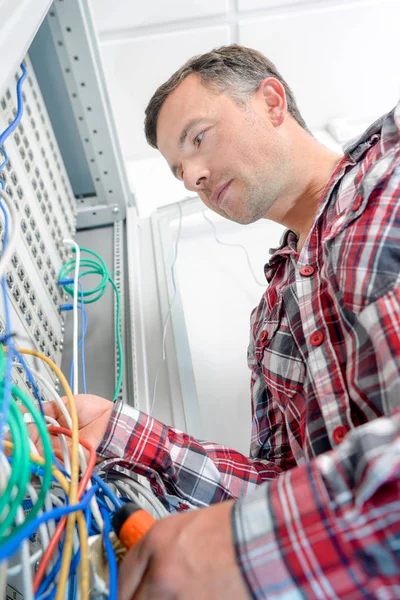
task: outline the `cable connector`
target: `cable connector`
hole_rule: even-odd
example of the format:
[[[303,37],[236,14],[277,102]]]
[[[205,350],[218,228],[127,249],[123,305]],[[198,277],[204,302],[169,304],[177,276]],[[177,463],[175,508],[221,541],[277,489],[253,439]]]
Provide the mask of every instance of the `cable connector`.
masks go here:
[[[59,286],[63,286],[70,285],[74,283],[74,279],[72,278],[63,278],[65,279],[60,279],[58,280],[58,284]]]
[[[68,311],[73,310],[73,304],[61,304],[59,307],[60,310],[63,311]]]

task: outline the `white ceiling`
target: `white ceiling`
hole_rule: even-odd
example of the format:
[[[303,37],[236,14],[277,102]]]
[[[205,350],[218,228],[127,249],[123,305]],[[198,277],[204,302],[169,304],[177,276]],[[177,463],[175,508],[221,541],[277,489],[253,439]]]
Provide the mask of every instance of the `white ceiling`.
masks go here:
[[[154,90],[190,57],[221,45],[235,42],[256,48],[273,60],[295,93],[301,112],[312,129],[321,129],[335,119],[349,118],[358,121],[371,121],[391,108],[400,96],[400,34],[400,0],[168,0],[150,0],[146,2],[127,0],[91,0],[99,37],[105,72],[124,156],[127,162],[155,156],[156,152],[147,146],[143,132],[144,109]]]

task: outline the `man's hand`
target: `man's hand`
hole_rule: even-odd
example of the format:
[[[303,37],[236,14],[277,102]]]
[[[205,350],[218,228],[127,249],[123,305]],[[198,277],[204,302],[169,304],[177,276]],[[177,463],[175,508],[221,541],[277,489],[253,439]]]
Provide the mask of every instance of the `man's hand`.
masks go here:
[[[76,409],[78,417],[79,431],[79,436],[91,444],[96,449],[104,436],[111,414],[113,407],[112,402],[98,396],[87,394],[74,395]],[[67,423],[57,403],[53,402],[47,402],[43,404],[45,414],[56,420],[61,427],[69,428]],[[62,460],[62,454],[61,447],[58,436],[52,436],[52,444],[56,457]],[[30,436],[35,445],[39,442],[39,435],[35,426],[30,424]],[[62,399],[68,410],[68,404],[65,396]],[[70,445],[69,437],[66,442]]]
[[[231,513],[233,501],[228,501],[211,507],[165,518],[156,522],[148,534],[129,551],[119,570],[119,600],[248,600],[250,597],[236,561],[231,530]]]

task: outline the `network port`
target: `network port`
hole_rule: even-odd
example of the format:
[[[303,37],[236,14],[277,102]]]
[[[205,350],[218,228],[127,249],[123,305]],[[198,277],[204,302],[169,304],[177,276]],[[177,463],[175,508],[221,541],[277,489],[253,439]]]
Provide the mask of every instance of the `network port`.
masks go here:
[[[7,284],[10,289],[12,288],[14,284],[14,280],[13,276],[10,271],[6,276],[6,280]]]
[[[19,267],[18,271],[17,271],[19,279],[22,281],[24,280],[25,276],[25,272],[22,266],[20,267]]]
[[[36,305],[36,297],[34,293],[33,292],[29,295],[29,299],[33,307],[34,306]]]
[[[30,311],[28,310],[25,315],[25,320],[28,326],[30,327],[32,324],[32,315]]]
[[[13,295],[17,303],[20,299],[21,298],[21,294],[20,290],[18,286],[15,286],[13,290]]]
[[[27,310],[27,305],[25,300],[23,299],[21,299],[20,304],[20,309],[23,314],[25,314]]]
[[[24,283],[24,288],[26,293],[29,294],[31,290],[31,285],[29,281],[29,280],[26,279]]]

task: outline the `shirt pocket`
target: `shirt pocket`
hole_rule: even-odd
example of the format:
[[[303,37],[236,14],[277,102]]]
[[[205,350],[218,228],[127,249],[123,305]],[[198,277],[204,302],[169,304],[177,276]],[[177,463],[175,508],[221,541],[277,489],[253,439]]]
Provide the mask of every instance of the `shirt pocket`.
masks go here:
[[[257,334],[255,344],[255,357],[263,375],[266,385],[273,396],[281,406],[296,395],[303,391],[306,371],[301,354],[291,332],[288,318],[285,313],[282,298],[274,307],[268,316],[264,321]]]

